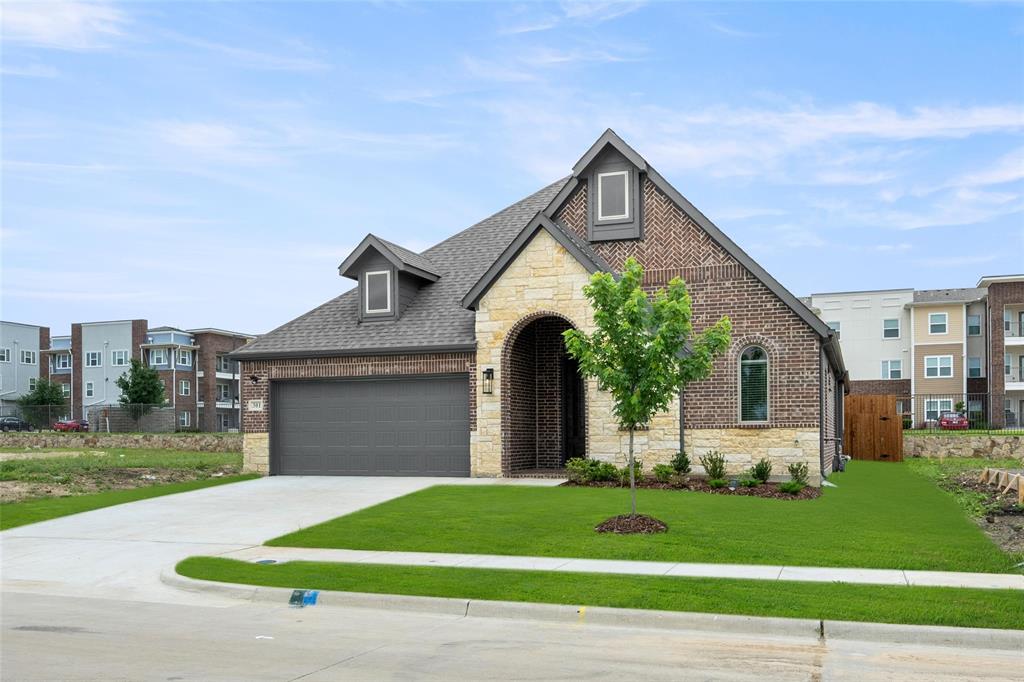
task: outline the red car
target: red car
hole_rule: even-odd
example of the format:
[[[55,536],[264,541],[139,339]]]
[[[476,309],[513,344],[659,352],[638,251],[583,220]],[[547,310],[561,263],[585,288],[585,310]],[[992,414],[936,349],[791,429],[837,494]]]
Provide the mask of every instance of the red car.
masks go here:
[[[969,429],[969,422],[966,416],[960,413],[951,412],[942,412],[940,416],[939,423],[940,428],[946,430],[964,430]]]
[[[89,425],[87,421],[83,420],[71,419],[73,420],[60,420],[53,425],[53,429],[56,431],[75,432],[87,432],[89,429]]]

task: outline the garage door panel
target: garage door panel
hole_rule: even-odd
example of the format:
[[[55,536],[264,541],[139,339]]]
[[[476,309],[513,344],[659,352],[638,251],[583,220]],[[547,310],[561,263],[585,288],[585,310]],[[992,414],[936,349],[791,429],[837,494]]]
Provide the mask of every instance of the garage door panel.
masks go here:
[[[469,398],[467,377],[458,377],[411,377],[359,380],[275,382],[271,405],[273,421],[274,473],[297,475],[416,475],[469,476]]]

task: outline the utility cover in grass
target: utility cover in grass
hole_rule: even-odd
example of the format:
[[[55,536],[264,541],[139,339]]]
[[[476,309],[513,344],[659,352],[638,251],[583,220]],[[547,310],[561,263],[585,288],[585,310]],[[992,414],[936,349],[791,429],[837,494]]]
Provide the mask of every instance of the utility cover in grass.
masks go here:
[[[650,516],[639,514],[626,514],[610,518],[595,527],[595,531],[601,533],[632,534],[649,534],[667,532],[668,526],[663,522]]]

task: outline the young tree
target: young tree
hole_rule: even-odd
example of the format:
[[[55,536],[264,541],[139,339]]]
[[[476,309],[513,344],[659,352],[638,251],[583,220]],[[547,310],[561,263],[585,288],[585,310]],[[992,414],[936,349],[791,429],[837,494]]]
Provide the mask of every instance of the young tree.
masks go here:
[[[137,359],[132,359],[129,371],[118,378],[115,383],[121,391],[119,402],[128,409],[132,417],[136,422],[144,415],[150,412],[153,405],[163,405],[166,401],[163,386],[157,371],[145,365]]]
[[[24,419],[36,428],[41,428],[50,423],[54,407],[63,407],[65,403],[61,383],[53,382],[41,377],[36,382],[34,389],[16,400],[20,408]]]
[[[595,273],[583,291],[594,310],[595,331],[591,335],[572,328],[564,333],[567,350],[578,362],[583,374],[597,379],[599,387],[612,395],[615,415],[621,427],[629,432],[628,463],[632,503],[632,514],[636,516],[636,492],[634,470],[634,434],[636,429],[648,423],[655,414],[666,411],[671,400],[689,383],[706,378],[711,372],[714,359],[724,351],[730,342],[731,322],[725,316],[686,345],[692,332],[690,296],[682,279],[676,277],[650,297],[642,290],[643,269],[636,260],[628,258],[618,281],[608,272]]]

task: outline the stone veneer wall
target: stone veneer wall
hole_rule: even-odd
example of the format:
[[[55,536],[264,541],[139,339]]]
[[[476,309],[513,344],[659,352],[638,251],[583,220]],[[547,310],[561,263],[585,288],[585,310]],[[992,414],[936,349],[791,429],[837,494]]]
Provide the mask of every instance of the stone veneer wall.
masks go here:
[[[205,452],[240,452],[243,448],[243,436],[239,433],[214,434],[204,433],[151,433],[145,434],[103,433],[12,432],[0,433],[0,448],[31,448],[35,449],[64,448],[131,448],[164,449]]]
[[[1017,458],[1024,461],[1024,436],[998,435],[944,435],[940,434],[914,436],[904,434],[904,457],[932,457],[936,458],[949,457]]]

